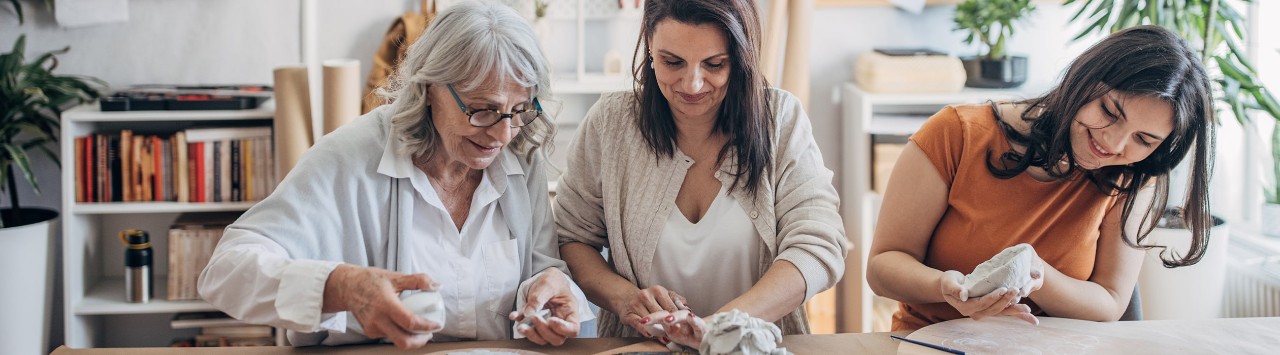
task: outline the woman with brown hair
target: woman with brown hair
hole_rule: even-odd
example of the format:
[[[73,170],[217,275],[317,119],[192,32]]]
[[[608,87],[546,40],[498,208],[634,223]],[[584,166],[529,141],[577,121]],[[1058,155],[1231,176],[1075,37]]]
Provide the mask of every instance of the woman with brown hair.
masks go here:
[[[1210,83],[1197,56],[1177,35],[1158,26],[1141,26],[1115,33],[1087,50],[1070,65],[1060,84],[1043,96],[1019,102],[948,106],[928,120],[915,134],[897,162],[885,194],[868,263],[868,282],[876,293],[902,302],[893,319],[893,330],[910,330],[950,319],[1013,316],[1035,324],[1037,315],[1100,321],[1117,321],[1129,303],[1146,248],[1143,242],[1164,209],[1168,195],[1170,170],[1190,154],[1190,177],[1184,219],[1193,235],[1189,251],[1183,257],[1165,255],[1165,266],[1191,266],[1203,256],[1210,226],[1207,189],[1214,128]],[[1036,255],[1025,272],[1030,284],[1022,289],[998,289],[985,295],[969,293],[964,275],[1003,249],[1023,242],[1032,245]]]
[[[795,96],[767,85],[759,66],[760,26],[754,2],[746,0],[726,1],[651,0],[645,3],[642,33],[636,48],[643,59],[635,65],[636,90],[603,95],[587,115],[570,150],[567,171],[560,181],[555,206],[562,256],[590,300],[601,306],[600,337],[650,335],[644,327],[662,325],[672,341],[697,348],[705,330],[701,316],[736,309],[778,325],[786,335],[809,332],[802,304],[813,295],[832,286],[843,274],[847,248],[831,171],[824,166],[807,117]],[[607,245],[610,257],[607,262],[599,252]]]

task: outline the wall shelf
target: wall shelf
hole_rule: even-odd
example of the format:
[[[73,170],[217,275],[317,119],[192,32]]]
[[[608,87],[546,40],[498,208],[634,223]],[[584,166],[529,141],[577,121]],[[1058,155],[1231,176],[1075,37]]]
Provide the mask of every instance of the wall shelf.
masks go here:
[[[123,278],[112,277],[104,278],[93,286],[85,296],[83,300],[74,307],[74,314],[79,315],[117,315],[215,311],[218,310],[208,303],[200,300],[180,301],[169,301],[165,299],[162,291],[167,289],[167,279],[156,275],[156,295],[147,303],[131,303],[125,302],[125,291]]]

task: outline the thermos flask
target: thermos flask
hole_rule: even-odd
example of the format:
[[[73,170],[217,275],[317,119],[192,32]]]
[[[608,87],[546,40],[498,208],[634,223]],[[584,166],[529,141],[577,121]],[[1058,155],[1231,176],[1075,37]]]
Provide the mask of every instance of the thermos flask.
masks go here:
[[[120,232],[119,237],[126,246],[124,259],[125,267],[125,279],[126,301],[132,303],[147,303],[151,299],[153,286],[153,251],[150,244],[148,233],[142,230],[128,229]]]

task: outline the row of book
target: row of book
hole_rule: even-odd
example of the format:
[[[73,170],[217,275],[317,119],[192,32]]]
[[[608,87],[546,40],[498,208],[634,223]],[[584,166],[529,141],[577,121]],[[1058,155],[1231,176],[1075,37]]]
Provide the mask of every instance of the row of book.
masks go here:
[[[221,312],[197,312],[193,313],[177,313],[170,323],[172,329],[200,329],[200,334],[192,338],[176,339],[170,346],[177,347],[217,347],[240,346],[271,346],[278,345],[274,327],[269,326],[247,324],[232,318]]]
[[[76,201],[81,203],[92,202],[146,202],[150,201],[213,202],[255,201],[264,198],[275,188],[276,176],[270,126],[253,127],[193,128],[167,135],[140,135],[130,130],[79,137],[75,140]]]
[[[168,277],[167,300],[200,300],[197,288],[199,275],[209,262],[214,250],[226,227],[235,221],[242,212],[216,212],[212,213],[184,213],[179,216],[168,232]]]

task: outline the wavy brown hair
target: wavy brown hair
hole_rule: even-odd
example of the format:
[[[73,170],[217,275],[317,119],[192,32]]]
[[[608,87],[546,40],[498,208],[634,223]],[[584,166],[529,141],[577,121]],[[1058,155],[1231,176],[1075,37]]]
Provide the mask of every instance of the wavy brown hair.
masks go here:
[[[717,164],[722,163],[731,151],[735,152],[737,167],[731,190],[740,186],[753,195],[757,193],[760,181],[772,168],[771,131],[775,121],[768,99],[767,83],[759,67],[759,55],[761,27],[754,2],[747,0],[647,0],[645,4],[641,33],[637,44],[635,57],[643,59],[636,62],[633,72],[636,79],[636,104],[641,118],[637,122],[644,139],[655,155],[671,157],[674,153],[677,130],[670,105],[659,89],[648,45],[658,24],[666,19],[693,25],[711,24],[722,30],[728,40],[730,71],[725,98],[720,106],[713,131],[728,135],[729,141],[718,153]]]
[[[1006,151],[995,160],[991,151],[987,152],[988,171],[998,177],[1007,179],[1022,173],[1031,166],[1042,168],[1057,179],[1067,179],[1079,172],[1109,195],[1133,196],[1154,180],[1155,197],[1148,206],[1135,206],[1134,199],[1126,199],[1122,212],[1122,220],[1127,221],[1136,209],[1142,209],[1141,227],[1135,240],[1122,228],[1123,240],[1131,247],[1149,249],[1143,242],[1156,225],[1168,202],[1169,172],[1191,153],[1188,193],[1184,206],[1183,222],[1193,234],[1190,248],[1185,256],[1161,255],[1165,267],[1192,266],[1203,257],[1208,241],[1211,220],[1208,195],[1208,183],[1214,145],[1214,117],[1211,84],[1195,52],[1173,32],[1157,26],[1138,26],[1112,34],[1087,50],[1072,62],[1060,84],[1043,96],[1022,101],[1030,107],[1038,107],[1044,110],[1025,109],[1021,117],[1031,125],[1029,134],[1021,134],[1002,120],[997,121],[1012,142],[1027,147],[1025,152]],[[1109,166],[1087,171],[1076,166],[1076,158],[1072,153],[1070,130],[1081,107],[1113,90],[1132,95],[1156,98],[1172,105],[1174,129],[1149,157],[1130,165]],[[1065,158],[1072,163],[1064,170],[1056,169],[1055,165]]]

